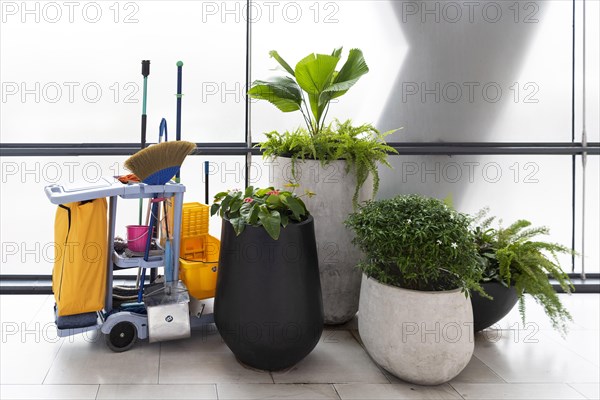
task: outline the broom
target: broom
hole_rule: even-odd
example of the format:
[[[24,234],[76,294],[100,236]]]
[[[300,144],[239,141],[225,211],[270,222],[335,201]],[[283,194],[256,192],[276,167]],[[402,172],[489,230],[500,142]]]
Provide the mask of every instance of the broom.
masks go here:
[[[177,141],[173,142],[163,142],[149,147],[139,151],[125,161],[124,166],[136,175],[142,182],[152,185],[163,185],[173,178],[179,172],[181,165],[187,156],[196,149],[196,144],[191,142],[183,141]]]
[[[196,144],[185,141],[179,141],[175,142],[163,142],[149,147],[139,151],[126,160],[124,164],[127,169],[131,171],[143,182],[150,185],[164,185],[176,175],[187,155],[195,150]],[[152,217],[150,220],[147,242],[144,256],[144,260],[148,262],[149,251],[155,216],[158,214],[158,208],[156,202],[152,206]],[[145,275],[145,270],[143,268],[138,296],[138,303],[142,300]]]

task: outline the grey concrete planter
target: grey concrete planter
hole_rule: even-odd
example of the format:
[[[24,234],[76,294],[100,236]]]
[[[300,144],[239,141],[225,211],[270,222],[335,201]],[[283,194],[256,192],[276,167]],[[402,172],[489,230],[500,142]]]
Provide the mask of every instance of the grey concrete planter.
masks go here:
[[[455,377],[465,368],[472,356],[474,349],[473,318],[471,303],[459,290],[434,292],[413,291],[385,285],[363,275],[360,298],[359,317],[359,333],[366,349],[373,359],[382,367],[394,375],[405,381],[422,385],[438,385],[449,381]]]
[[[319,161],[313,160],[300,161],[296,163],[296,180],[292,175],[291,158],[279,157],[270,161],[270,181],[273,186],[280,187],[293,180],[300,184],[299,190],[309,189],[317,194],[313,199],[304,198],[307,207],[314,218],[323,300],[325,324],[341,324],[350,320],[357,313],[360,289],[361,275],[355,264],[361,257],[361,252],[352,245],[353,233],[342,224],[353,210],[352,199],[356,184],[356,176],[345,172],[345,161],[341,160],[334,162],[323,168]],[[372,192],[372,181],[368,180],[362,188],[358,202],[368,200]]]

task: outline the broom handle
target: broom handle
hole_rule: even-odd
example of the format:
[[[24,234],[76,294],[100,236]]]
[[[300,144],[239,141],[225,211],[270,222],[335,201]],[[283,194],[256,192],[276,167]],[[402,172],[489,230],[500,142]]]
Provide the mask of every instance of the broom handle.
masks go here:
[[[143,98],[141,124],[141,149],[144,149],[146,146],[146,139],[147,117],[146,113],[147,99],[147,79],[150,73],[150,60],[142,60],[143,89]],[[138,225],[142,225],[142,217],[143,199],[140,198],[139,202],[139,206]]]
[[[208,205],[209,203],[209,161],[205,161],[204,164],[205,192],[205,204]]]
[[[150,60],[143,60],[142,63],[143,87],[142,117],[141,136],[141,149],[144,149],[146,145],[146,135],[147,117],[146,113],[147,103],[147,79],[150,73]]]
[[[178,60],[177,65],[177,99],[176,122],[176,140],[179,141],[181,140],[181,120],[182,94],[182,72],[183,62]],[[180,172],[178,171],[176,175],[176,182],[179,183],[180,181]]]

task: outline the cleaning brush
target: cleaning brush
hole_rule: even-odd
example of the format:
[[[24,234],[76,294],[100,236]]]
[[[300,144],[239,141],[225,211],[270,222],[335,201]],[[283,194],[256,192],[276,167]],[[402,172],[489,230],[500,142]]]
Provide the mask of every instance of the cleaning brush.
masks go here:
[[[180,167],[187,155],[193,152],[196,148],[196,144],[185,141],[175,141],[156,144],[139,151],[125,161],[125,167],[132,172],[144,183],[154,185],[163,185],[173,178],[179,172]]]

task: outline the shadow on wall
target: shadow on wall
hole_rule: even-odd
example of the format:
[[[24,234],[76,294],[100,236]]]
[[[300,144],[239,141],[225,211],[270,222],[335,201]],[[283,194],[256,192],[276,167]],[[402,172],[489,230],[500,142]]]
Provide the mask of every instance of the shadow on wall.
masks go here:
[[[491,128],[507,103],[513,99],[509,88],[517,78],[532,39],[543,19],[543,14],[549,6],[546,2],[521,1],[517,2],[491,1],[466,2],[422,1],[392,1],[391,4],[410,48],[397,77],[378,126],[384,129],[402,126],[403,130],[389,137],[388,141],[433,142],[501,141],[501,138],[490,138]],[[401,188],[403,193],[416,192],[417,185],[398,183],[395,172],[382,168],[382,186],[379,197],[391,197]],[[451,191],[458,206],[467,181],[446,187],[441,186],[426,194],[443,198]],[[422,157],[423,161],[436,163],[441,157]]]

